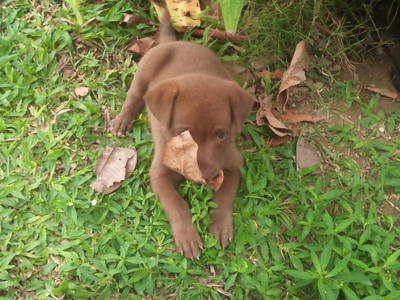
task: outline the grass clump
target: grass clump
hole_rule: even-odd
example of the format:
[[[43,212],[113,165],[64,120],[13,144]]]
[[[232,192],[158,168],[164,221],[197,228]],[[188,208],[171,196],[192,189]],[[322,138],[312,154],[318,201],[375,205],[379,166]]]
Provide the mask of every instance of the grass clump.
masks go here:
[[[290,59],[294,48],[299,41],[304,39],[313,47],[318,57],[334,62],[344,63],[350,66],[350,60],[358,60],[369,56],[371,52],[379,43],[371,37],[377,35],[378,31],[373,19],[373,8],[378,1],[332,1],[322,0],[308,1],[304,0],[299,1],[276,0],[267,2],[259,0],[248,2],[242,21],[242,29],[251,36],[247,50],[249,56],[269,57],[266,62],[275,63],[282,59],[285,66]]]

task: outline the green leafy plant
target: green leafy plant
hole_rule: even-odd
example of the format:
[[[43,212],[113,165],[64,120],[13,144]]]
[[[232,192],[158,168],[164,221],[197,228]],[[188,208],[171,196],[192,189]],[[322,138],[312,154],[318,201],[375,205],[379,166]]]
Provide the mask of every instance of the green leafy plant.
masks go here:
[[[236,32],[237,28],[241,15],[242,10],[246,2],[246,0],[218,0],[219,4],[220,4],[224,21],[225,29],[229,32],[233,33]]]
[[[81,0],[66,0],[68,4],[69,4],[73,11],[76,17],[76,20],[79,26],[81,26],[83,23],[83,19],[82,15],[80,11],[80,8]]]

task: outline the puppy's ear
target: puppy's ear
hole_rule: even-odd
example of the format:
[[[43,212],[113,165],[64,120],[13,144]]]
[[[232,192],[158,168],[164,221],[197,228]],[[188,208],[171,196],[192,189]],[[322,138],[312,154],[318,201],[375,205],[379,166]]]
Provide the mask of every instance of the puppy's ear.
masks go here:
[[[174,111],[175,101],[179,93],[179,88],[176,82],[172,81],[166,81],[154,87],[145,93],[144,98],[146,104],[148,108],[155,117],[156,119],[169,128],[171,125],[173,113]]]
[[[237,132],[239,133],[246,118],[250,112],[252,108],[254,103],[253,96],[244,90],[237,84],[233,83],[229,90],[229,99],[231,111],[231,116],[232,120]]]

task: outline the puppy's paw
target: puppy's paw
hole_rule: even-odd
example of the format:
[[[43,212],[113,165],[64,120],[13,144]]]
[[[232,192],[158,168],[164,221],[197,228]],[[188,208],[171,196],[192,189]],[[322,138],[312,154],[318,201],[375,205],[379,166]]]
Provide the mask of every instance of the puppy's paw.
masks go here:
[[[186,226],[177,226],[173,227],[173,233],[177,250],[177,251],[185,256],[190,259],[199,259],[201,252],[203,248],[203,243],[201,238],[194,224],[191,223]]]
[[[234,234],[231,216],[221,216],[213,215],[212,219],[212,223],[209,230],[215,237],[219,242],[222,248],[226,248],[231,241],[232,241]]]
[[[115,119],[111,120],[110,125],[108,129],[108,132],[120,137],[125,137],[126,132],[127,132],[131,131],[132,127],[132,118],[119,114]]]

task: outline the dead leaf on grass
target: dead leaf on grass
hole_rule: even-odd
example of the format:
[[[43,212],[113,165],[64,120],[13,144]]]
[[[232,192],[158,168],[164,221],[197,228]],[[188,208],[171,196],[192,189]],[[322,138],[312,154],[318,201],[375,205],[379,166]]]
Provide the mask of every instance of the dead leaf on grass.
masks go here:
[[[276,110],[272,112],[274,113],[276,117],[280,117],[281,118],[286,122],[290,124],[296,124],[302,122],[313,122],[311,123],[319,122],[326,119],[328,117],[324,116],[315,115],[300,113],[293,112],[289,110],[286,110],[286,112],[282,114],[278,114],[280,113]]]
[[[197,156],[198,146],[191,136],[189,131],[187,130],[182,133],[172,138],[166,145],[162,163],[167,167],[182,175],[188,179],[201,184],[207,184],[216,191],[220,188],[224,179],[222,169],[219,175],[212,181],[207,183],[203,177],[197,161]]]
[[[289,140],[290,140],[291,136],[289,135],[284,135],[286,136],[282,136],[272,137],[266,138],[265,142],[266,144],[267,145],[271,147],[275,147],[279,146],[283,144]]]
[[[256,118],[256,122],[258,126],[264,125],[266,123],[264,119],[265,117],[268,122],[267,123],[267,124],[274,133],[281,137],[286,135],[291,134],[292,130],[283,123],[283,122],[274,116],[273,110],[272,95],[270,95],[260,100],[260,107],[257,113]]]
[[[274,104],[272,101],[273,94],[259,100],[260,106],[256,116],[257,125],[263,125],[267,124],[271,130],[279,137],[277,138],[266,139],[266,143],[271,146],[276,146],[281,144],[288,140],[285,136],[296,135],[300,132],[299,122],[318,122],[326,118],[325,116],[312,115],[303,113],[296,113],[288,110],[286,106],[288,99],[288,89],[306,80],[305,70],[309,64],[309,58],[306,49],[305,40],[298,43],[290,65],[288,69],[282,73],[282,70],[276,70],[276,78],[281,77],[281,84]],[[262,77],[268,74],[267,71],[263,71],[257,74]]]
[[[135,169],[137,160],[137,153],[135,149],[117,147],[115,148],[106,146],[106,148],[100,157],[96,165],[96,170],[97,180],[89,186],[97,192],[108,194],[114,191],[120,187],[123,181],[129,177]]]
[[[300,136],[297,143],[296,148],[296,160],[297,170],[298,170],[312,166],[322,162],[322,158],[321,155],[312,144],[310,144],[304,136]]]
[[[276,108],[283,113],[286,109],[286,105],[288,98],[288,89],[293,86],[297,85],[306,80],[305,69],[309,62],[308,55],[306,49],[306,44],[304,40],[297,44],[289,68],[283,73],[281,83],[277,97],[275,103]]]
[[[153,47],[157,45],[158,45],[158,33],[154,35],[149,37],[145,37],[140,39],[135,39],[127,49],[128,51],[136,53],[143,56],[145,53]]]
[[[395,99],[398,97],[398,93],[395,91],[387,88],[381,87],[383,88],[376,87],[372,85],[369,85],[365,87],[365,88],[370,91],[378,94],[388,98]]]
[[[84,96],[88,95],[89,91],[89,88],[87,87],[82,86],[80,87],[75,88],[74,92],[76,96],[80,97],[84,97]]]

